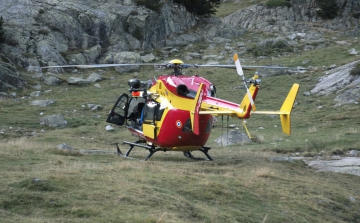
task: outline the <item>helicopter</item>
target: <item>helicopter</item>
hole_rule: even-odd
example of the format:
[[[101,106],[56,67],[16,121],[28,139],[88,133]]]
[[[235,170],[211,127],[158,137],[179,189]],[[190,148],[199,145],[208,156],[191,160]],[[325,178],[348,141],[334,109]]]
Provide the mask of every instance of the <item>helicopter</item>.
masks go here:
[[[294,83],[279,111],[257,111],[254,102],[258,93],[261,81],[256,73],[250,80],[245,80],[243,69],[263,67],[264,66],[241,66],[239,58],[236,53],[233,57],[235,65],[196,65],[185,64],[179,59],[172,60],[166,64],[150,64],[158,68],[172,68],[174,73],[158,76],[146,81],[141,81],[137,79],[131,79],[127,82],[130,88],[128,93],[121,94],[113,106],[107,118],[106,122],[120,126],[125,126],[130,133],[138,139],[134,142],[125,141],[121,142],[129,147],[125,154],[119,148],[119,143],[115,143],[118,155],[123,157],[130,158],[130,154],[134,147],[145,148],[149,153],[143,160],[147,160],[158,151],[180,151],[188,158],[195,159],[214,160],[209,154],[210,147],[205,146],[211,132],[215,116],[224,115],[240,119],[248,119],[253,114],[279,115],[283,132],[289,136],[291,132],[290,123],[290,116],[299,88],[299,84]],[[208,80],[197,75],[189,76],[182,75],[182,69],[192,67],[211,67],[234,68],[242,78],[246,93],[240,104],[217,98],[215,85]],[[99,65],[76,65],[50,66],[42,68],[53,68],[57,67],[68,68],[72,67],[81,68],[107,67],[122,66],[145,65],[149,64],[101,64]],[[207,158],[200,158],[193,156],[192,151],[201,151]],[[288,68],[286,67],[270,67],[274,68]]]

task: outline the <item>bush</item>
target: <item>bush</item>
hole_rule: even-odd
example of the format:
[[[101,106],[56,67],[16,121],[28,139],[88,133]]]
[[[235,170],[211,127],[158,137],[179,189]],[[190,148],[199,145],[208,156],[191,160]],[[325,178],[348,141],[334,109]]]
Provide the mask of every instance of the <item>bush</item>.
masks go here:
[[[4,24],[3,18],[4,17],[0,16],[0,43],[4,43],[5,41],[5,36],[3,28],[3,22]]]
[[[324,19],[331,19],[335,18],[338,14],[339,8],[337,4],[336,0],[315,0],[317,5],[317,6],[321,9],[317,11],[318,16]]]
[[[350,71],[350,75],[360,75],[360,63],[359,63]]]
[[[221,0],[198,0],[194,1],[188,0],[174,0],[174,3],[176,3],[184,5],[187,11],[191,13],[196,15],[203,16],[208,17],[206,16],[214,15],[216,12],[216,8],[220,6]]]
[[[287,52],[293,52],[293,48],[285,41],[281,40],[280,41],[272,42],[267,42],[266,44],[256,45],[255,46],[248,49],[247,51],[252,54],[252,55],[257,57],[260,56],[274,56]]]
[[[158,12],[160,12],[161,9],[163,4],[159,1],[161,0],[135,0],[135,4],[138,5],[142,5],[151,10]]]
[[[275,7],[284,6],[291,7],[291,5],[289,1],[287,0],[270,0],[266,2],[265,5],[265,6],[270,7]]]
[[[143,39],[143,33],[141,29],[137,26],[133,32],[132,34],[136,39],[141,40]]]

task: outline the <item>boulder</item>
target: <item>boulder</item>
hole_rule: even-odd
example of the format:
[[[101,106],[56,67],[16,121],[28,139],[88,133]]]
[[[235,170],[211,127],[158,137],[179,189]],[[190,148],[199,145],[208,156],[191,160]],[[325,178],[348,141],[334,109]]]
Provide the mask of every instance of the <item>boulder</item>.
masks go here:
[[[40,123],[41,125],[45,125],[51,127],[59,128],[63,128],[67,126],[67,121],[63,119],[64,118],[60,115],[51,115],[41,118],[40,119]]]
[[[244,133],[236,130],[232,130],[224,134],[215,140],[215,142],[219,145],[223,146],[234,145],[241,145],[245,144],[252,143],[247,134]]]
[[[132,64],[141,63],[142,61],[141,57],[139,53],[131,52],[121,52],[114,55],[114,63],[117,64]],[[134,66],[123,66],[115,67],[116,71],[117,71],[121,73],[129,71],[138,70],[140,66],[136,66],[132,65]]]

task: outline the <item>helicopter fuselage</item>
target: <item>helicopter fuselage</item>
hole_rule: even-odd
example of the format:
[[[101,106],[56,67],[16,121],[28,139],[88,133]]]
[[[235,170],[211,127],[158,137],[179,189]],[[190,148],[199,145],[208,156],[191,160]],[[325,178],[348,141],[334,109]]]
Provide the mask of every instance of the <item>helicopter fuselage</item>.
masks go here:
[[[141,121],[141,127],[131,124],[127,125],[128,130],[135,136],[161,148],[166,150],[181,151],[190,151],[198,149],[205,145],[211,132],[213,121],[213,115],[203,115],[199,116],[199,134],[195,134],[192,130],[190,113],[193,108],[195,97],[201,83],[205,85],[205,90],[204,94],[211,96],[215,93],[211,88],[212,84],[207,80],[198,76],[185,76],[165,75],[159,77],[147,91],[146,93],[151,98],[144,101],[145,104],[142,112]],[[135,107],[131,105],[132,100],[138,100],[133,97],[130,101],[130,107]],[[137,97],[143,97],[143,92]]]

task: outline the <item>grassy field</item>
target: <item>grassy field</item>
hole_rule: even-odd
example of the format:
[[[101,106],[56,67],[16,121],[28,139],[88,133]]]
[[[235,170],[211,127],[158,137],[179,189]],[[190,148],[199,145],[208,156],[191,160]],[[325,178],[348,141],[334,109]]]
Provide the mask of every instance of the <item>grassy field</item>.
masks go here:
[[[211,147],[210,154],[216,161],[196,161],[185,158],[182,153],[170,152],[158,152],[146,162],[121,158],[115,154],[114,142],[135,141],[124,128],[117,128],[112,132],[105,131],[107,114],[120,94],[128,91],[127,81],[131,78],[145,80],[163,73],[149,68],[143,68],[137,72],[120,74],[111,69],[82,70],[77,73],[64,73],[61,77],[80,76],[86,77],[93,72],[100,73],[105,80],[99,82],[101,89],[90,84],[81,87],[64,83],[55,87],[43,85],[43,90],[52,90],[35,99],[28,96],[35,90],[30,87],[17,92],[18,98],[0,101],[0,161],[0,222],[195,222],[360,222],[360,177],[346,174],[317,172],[298,160],[291,162],[272,162],[270,158],[292,156],[296,153],[315,158],[320,152],[324,158],[335,154],[342,155],[352,149],[360,149],[358,137],[360,120],[359,105],[355,104],[335,106],[334,95],[324,96],[306,96],[302,94],[312,89],[324,72],[317,70],[295,75],[277,76],[263,79],[256,103],[258,110],[278,110],[293,83],[300,83],[300,89],[292,115],[292,136],[282,134],[279,117],[254,116],[246,122],[250,133],[257,138],[258,143],[225,147],[217,145],[214,140],[227,131],[227,124],[239,124],[239,130],[243,131],[242,123],[238,120],[218,117],[219,122],[213,130],[207,145]],[[246,64],[254,65],[281,64],[285,66],[297,66],[309,59],[309,65],[320,68],[334,64],[341,65],[358,59],[347,55],[347,46],[337,45],[330,39],[328,47],[281,57],[257,59],[245,54]],[[211,80],[217,87],[218,97],[236,102],[240,101],[246,91],[236,87],[242,85],[241,79],[233,70],[221,69],[187,69],[186,75],[198,74]],[[39,125],[39,118],[52,114],[60,114],[69,122],[66,129],[55,129]],[[56,100],[54,104],[46,107],[31,106],[30,101],[44,99]],[[134,149],[132,156],[142,160],[148,153],[144,149]],[[60,143],[66,143],[76,149],[71,151],[55,149]],[[87,108],[87,104],[100,104],[103,110],[92,111]],[[24,74],[30,83],[34,84],[41,81],[31,78],[32,74]],[[105,153],[80,153],[79,150],[101,150]],[[360,50],[355,39],[345,38]],[[188,52],[183,51],[173,58],[183,58]],[[246,70],[246,76],[251,77],[255,72]],[[126,146],[120,145],[122,150],[126,150]],[[195,61],[183,61],[190,64]],[[205,48],[201,45],[193,47]]]

